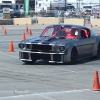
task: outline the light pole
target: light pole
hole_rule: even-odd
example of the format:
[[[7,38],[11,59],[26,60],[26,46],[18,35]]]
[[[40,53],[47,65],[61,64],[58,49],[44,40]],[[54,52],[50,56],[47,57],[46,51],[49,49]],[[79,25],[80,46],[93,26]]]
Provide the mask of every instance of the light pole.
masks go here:
[[[51,0],[50,1],[50,15],[51,13],[52,8],[51,10],[52,7],[51,4]]]
[[[80,10],[80,0],[79,1],[79,12]]]
[[[65,12],[66,10],[66,0],[65,1]]]
[[[36,0],[35,3],[36,1],[35,5],[36,3],[36,24],[37,22],[37,9],[38,1]]]

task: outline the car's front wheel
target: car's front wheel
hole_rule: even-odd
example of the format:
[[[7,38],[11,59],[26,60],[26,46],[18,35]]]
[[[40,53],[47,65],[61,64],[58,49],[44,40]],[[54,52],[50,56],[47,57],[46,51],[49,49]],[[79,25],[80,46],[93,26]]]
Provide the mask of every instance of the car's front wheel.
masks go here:
[[[97,53],[97,57],[100,58],[100,43],[99,41]]]
[[[77,61],[77,55],[78,57],[77,49],[74,47],[71,52],[71,64],[75,64]]]

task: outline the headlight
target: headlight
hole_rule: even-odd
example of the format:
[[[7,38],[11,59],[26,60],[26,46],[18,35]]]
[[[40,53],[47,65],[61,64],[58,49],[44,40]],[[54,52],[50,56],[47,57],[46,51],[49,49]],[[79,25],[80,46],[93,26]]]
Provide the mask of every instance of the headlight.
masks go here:
[[[32,49],[32,44],[26,44],[26,49]]]
[[[22,49],[25,47],[25,44],[21,43],[20,44],[19,42],[18,47]]]
[[[65,51],[65,47],[64,46],[60,46],[59,49],[61,51]]]

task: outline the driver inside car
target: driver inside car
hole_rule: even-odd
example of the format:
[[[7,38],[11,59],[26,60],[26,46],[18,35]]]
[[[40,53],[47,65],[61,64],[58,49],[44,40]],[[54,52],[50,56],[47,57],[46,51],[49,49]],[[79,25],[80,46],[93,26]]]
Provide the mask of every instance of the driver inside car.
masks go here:
[[[74,28],[67,28],[65,29],[67,36],[66,34],[66,38],[73,38],[74,39],[78,37],[78,30],[77,30]]]
[[[56,37],[54,36],[59,37],[72,38],[77,38],[78,34],[78,30],[75,28],[65,27],[67,28],[61,27],[63,28],[57,28],[53,34],[52,33],[52,37]]]
[[[55,36],[60,37],[66,37],[66,33],[64,29],[65,28],[60,28],[59,31],[58,29],[56,33],[58,34]]]
[[[72,35],[71,30],[73,29],[69,28],[67,28],[65,29],[66,33],[67,36],[71,36]]]

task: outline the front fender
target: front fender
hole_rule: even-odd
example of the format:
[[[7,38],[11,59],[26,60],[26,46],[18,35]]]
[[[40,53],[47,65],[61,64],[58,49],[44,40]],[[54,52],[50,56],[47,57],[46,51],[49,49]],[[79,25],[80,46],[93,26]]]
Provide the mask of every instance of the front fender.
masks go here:
[[[71,52],[74,46],[75,48],[76,46],[77,45],[73,43],[69,43],[71,44],[67,45],[68,49],[67,54],[67,61],[70,62],[71,60]],[[76,47],[76,49],[77,49],[77,48]]]

